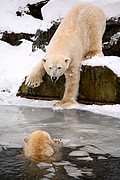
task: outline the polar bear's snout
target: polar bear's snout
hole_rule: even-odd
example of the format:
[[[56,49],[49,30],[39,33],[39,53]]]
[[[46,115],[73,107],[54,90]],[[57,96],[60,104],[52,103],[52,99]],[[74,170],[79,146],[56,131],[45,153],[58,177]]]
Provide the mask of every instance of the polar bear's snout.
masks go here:
[[[57,77],[55,76],[53,76],[51,77],[52,81],[57,81]]]
[[[49,72],[49,74],[51,78],[52,81],[56,82],[59,78],[60,75],[56,67],[52,67]]]
[[[56,82],[63,73],[61,70],[63,69],[61,68],[51,66],[47,68],[46,67],[47,74],[50,76],[52,81],[55,82]]]

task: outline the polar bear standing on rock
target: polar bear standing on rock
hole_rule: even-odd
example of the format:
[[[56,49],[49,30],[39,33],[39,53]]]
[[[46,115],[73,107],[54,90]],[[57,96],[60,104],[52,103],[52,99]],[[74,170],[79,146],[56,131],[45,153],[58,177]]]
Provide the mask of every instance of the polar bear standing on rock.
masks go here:
[[[85,59],[90,58],[94,56],[103,56],[102,49],[102,39],[106,24],[106,18],[104,13],[102,9],[95,5],[88,3],[82,3],[74,7],[69,11],[56,31],[49,44],[48,49],[43,60],[39,62],[30,75],[26,78],[26,85],[33,88],[39,86],[43,81],[43,77],[46,71],[50,76],[52,81],[57,81],[60,76],[64,74],[66,79],[65,92],[62,100],[54,105],[64,108],[68,107],[77,103],[76,99],[77,97],[79,85],[80,75],[81,61]]]

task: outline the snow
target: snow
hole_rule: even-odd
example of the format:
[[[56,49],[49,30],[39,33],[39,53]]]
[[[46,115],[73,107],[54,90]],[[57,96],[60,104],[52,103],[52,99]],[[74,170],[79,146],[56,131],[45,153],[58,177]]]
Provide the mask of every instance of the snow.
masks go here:
[[[93,3],[102,7],[105,12],[107,18],[111,18],[111,17],[120,15],[120,2],[119,0],[115,0],[113,3],[113,0],[104,0],[106,1],[100,0],[69,0],[69,2],[68,4],[68,0],[51,0],[47,5],[42,8],[42,11],[43,17],[46,27],[44,26],[40,28],[43,28],[44,30],[50,27],[51,21],[55,21],[60,19],[64,17],[70,9],[72,6],[76,5],[81,2],[88,2]],[[49,10],[49,14],[48,12]]]
[[[30,73],[32,69],[39,61],[43,57],[44,53],[41,49],[33,53],[32,52],[32,43],[23,39],[23,43],[18,46],[12,46],[5,42],[0,41],[0,105],[6,105],[27,106],[45,108],[53,108],[54,101],[47,101],[33,100],[17,97],[16,96],[19,87],[23,81],[25,77]],[[31,4],[39,1],[37,0],[20,0],[22,1],[16,0],[0,0],[0,32],[8,31],[17,33],[21,32],[28,33],[35,33],[38,28],[45,29],[51,26],[51,21],[62,18],[67,12],[71,7],[79,2],[83,2],[83,0],[69,0],[69,4],[67,0],[52,0],[46,5],[42,8],[43,16],[43,21],[36,19],[31,16],[24,13],[22,17],[16,16],[16,11],[20,9],[24,9],[29,1]],[[116,104],[117,105],[105,105],[101,106],[95,105],[87,105],[79,104],[72,107],[71,108],[86,110],[94,112],[120,118],[120,105]],[[116,74],[120,77],[120,58],[112,56],[110,57],[105,57],[101,58],[95,57],[90,60],[87,60],[83,62],[84,65],[99,66],[106,66],[112,70]],[[119,11],[120,4],[120,0],[111,1],[113,0],[104,0],[106,1],[98,0],[92,0],[91,2],[101,5],[105,11],[107,18],[120,15],[120,9]],[[0,38],[2,35],[0,33]]]
[[[38,0],[19,0],[21,1],[17,0],[1,0],[0,3],[0,31],[2,32],[6,31],[18,33],[23,32],[28,33],[32,33],[34,34],[39,27],[40,29],[40,26],[41,20],[33,18],[33,17],[24,13],[23,12],[23,16],[16,16],[16,11],[20,10],[24,10],[24,9],[28,3],[28,2],[33,3],[40,1]]]
[[[102,57],[98,57],[96,56],[91,59],[86,60],[82,62],[82,65],[93,66],[91,67],[97,66],[101,66],[105,67],[105,66],[112,70],[119,78],[120,76],[120,67],[119,69],[120,65],[120,57],[114,56],[107,56],[100,58]]]
[[[101,6],[105,12],[107,18],[120,15],[120,2],[119,0],[115,0],[113,3],[113,0],[104,0],[106,1],[100,0],[69,0],[69,2],[68,4],[68,0],[52,0],[48,3],[42,8],[42,12],[44,21],[34,18],[31,16],[24,13],[24,10],[26,10],[26,6],[29,2],[29,4],[33,4],[37,2],[40,2],[40,0],[1,0],[0,3],[0,23],[0,31],[3,32],[7,30],[8,31],[13,32],[11,31],[18,33],[22,32],[29,33],[35,33],[37,29],[41,28],[41,29],[45,30],[51,26],[51,21],[55,21],[64,17],[67,13],[71,7],[81,2],[91,2],[93,3]],[[23,11],[23,15],[20,17],[21,16],[16,16],[16,11],[17,11],[19,10]]]

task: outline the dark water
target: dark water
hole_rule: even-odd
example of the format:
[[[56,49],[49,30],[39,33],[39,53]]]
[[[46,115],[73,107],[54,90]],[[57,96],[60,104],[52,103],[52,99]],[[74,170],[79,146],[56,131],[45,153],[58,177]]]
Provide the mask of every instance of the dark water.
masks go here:
[[[49,179],[54,180],[63,180],[61,179],[70,180],[76,179],[87,180],[120,180],[120,158],[111,157],[109,154],[100,155],[91,154],[90,152],[89,156],[93,160],[79,160],[79,158],[70,156],[69,155],[71,151],[79,149],[83,147],[77,147],[73,149],[71,148],[64,148],[61,150],[63,155],[61,159],[61,161],[57,162],[47,163],[37,162],[30,160],[26,159],[22,154],[21,156],[22,149],[20,148],[11,148],[3,149],[0,153],[0,180],[12,180],[16,179],[25,180],[45,180]]]
[[[0,163],[0,180],[12,180],[16,179],[25,180],[63,180],[71,180],[76,179],[87,180],[120,180],[120,119],[102,115],[92,113],[87,111],[83,111],[75,109],[71,110],[55,111],[51,109],[27,107],[7,106],[0,106]],[[61,150],[62,156],[59,161],[50,163],[46,162],[38,162],[31,160],[26,159],[22,154],[22,148],[24,143],[23,138],[35,130],[44,130],[48,132],[54,138],[61,138],[65,146]]]

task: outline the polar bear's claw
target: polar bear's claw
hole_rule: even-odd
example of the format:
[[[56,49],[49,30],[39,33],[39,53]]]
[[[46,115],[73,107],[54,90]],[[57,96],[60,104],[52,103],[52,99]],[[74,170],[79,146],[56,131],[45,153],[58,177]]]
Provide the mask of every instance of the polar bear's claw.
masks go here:
[[[29,87],[34,88],[40,86],[40,85],[43,81],[40,79],[38,79],[31,77],[28,76],[26,79],[25,84]]]

